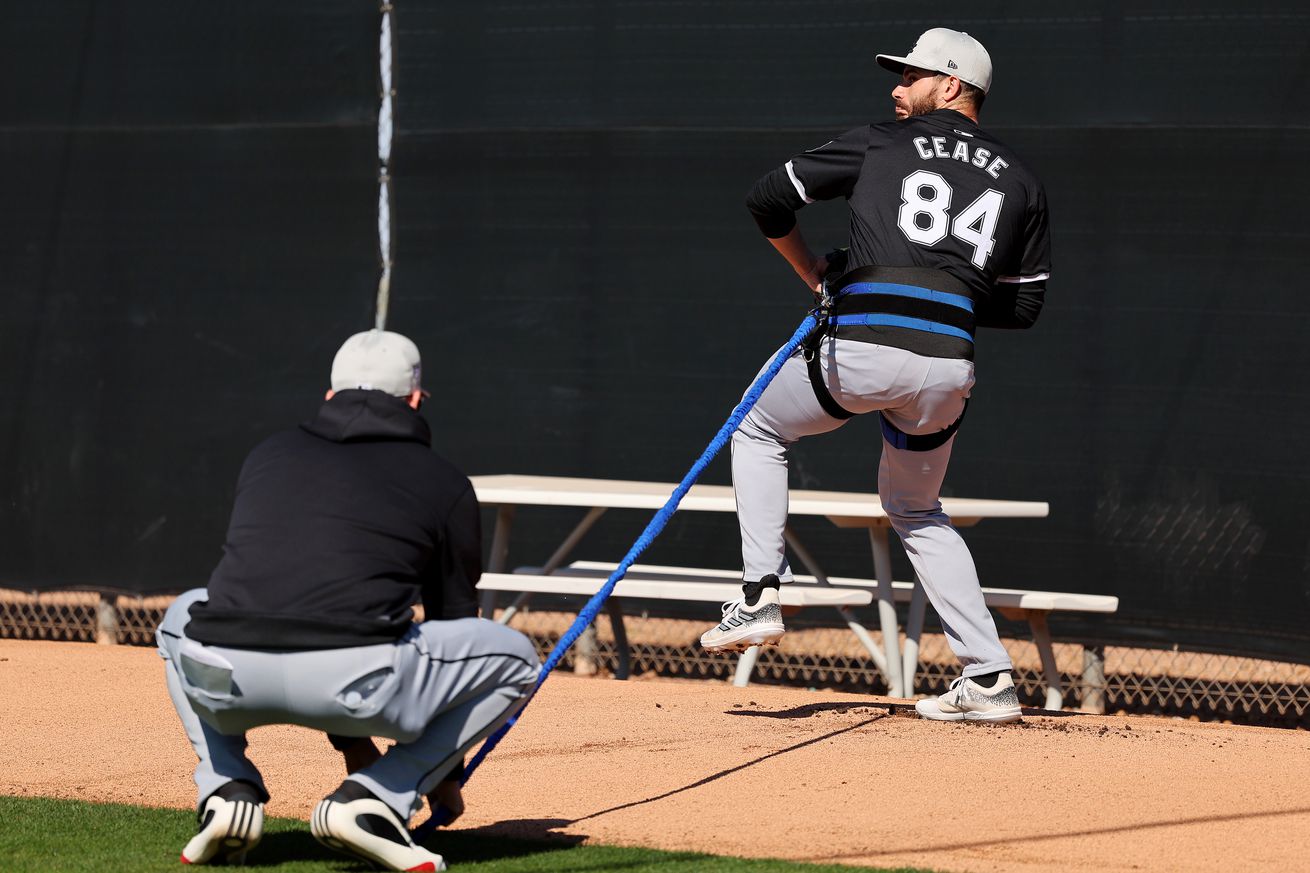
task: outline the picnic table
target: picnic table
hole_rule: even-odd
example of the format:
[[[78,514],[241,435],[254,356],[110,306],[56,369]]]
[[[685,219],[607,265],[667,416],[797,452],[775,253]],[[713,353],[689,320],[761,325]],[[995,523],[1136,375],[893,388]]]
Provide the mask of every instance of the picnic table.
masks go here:
[[[659,510],[676,486],[672,483],[508,474],[471,477],[480,504],[497,510],[487,577],[483,586],[483,614],[491,616],[497,590],[517,591],[519,596],[502,619],[507,620],[529,594],[536,592],[579,593],[588,586],[595,591],[613,566],[569,559],[592,526],[610,509]],[[859,601],[823,602],[836,607],[885,677],[891,696],[903,697],[912,692],[926,603],[922,586],[892,580],[889,521],[876,493],[799,490],[790,491],[789,516],[820,516],[840,528],[868,530],[875,579],[831,579],[788,524],[784,533],[788,546],[810,575],[797,585],[850,590],[863,587],[876,596],[883,643],[881,650],[848,609]],[[543,563],[516,577],[506,573],[509,542],[517,509],[528,506],[578,507],[587,512]],[[1057,701],[1059,684],[1044,615],[1055,608],[1111,613],[1118,606],[1116,597],[984,588],[993,592],[988,601],[1006,613],[1030,618],[1047,674],[1048,702]],[[654,596],[662,580],[673,599],[708,600],[685,585],[694,582],[732,583],[732,571],[645,567],[636,569],[633,584],[616,596]],[[969,527],[989,518],[1044,518],[1050,513],[1047,502],[943,497],[943,508],[957,527]],[[737,512],[731,486],[694,485],[678,507],[683,512]],[[902,649],[895,602],[909,600],[906,641]],[[753,666],[756,652],[749,652],[742,663]],[[802,591],[791,597],[806,599]]]

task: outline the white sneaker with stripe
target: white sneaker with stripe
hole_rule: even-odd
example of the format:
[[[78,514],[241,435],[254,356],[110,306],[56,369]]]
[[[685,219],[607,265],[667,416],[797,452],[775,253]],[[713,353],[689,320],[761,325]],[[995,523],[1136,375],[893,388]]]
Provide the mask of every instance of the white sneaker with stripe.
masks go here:
[[[709,652],[734,651],[744,651],[753,645],[776,645],[785,633],[785,626],[782,620],[779,593],[777,588],[762,588],[755,604],[748,606],[744,598],[724,603],[722,607],[723,618],[720,624],[703,634],[700,640],[702,647]]]

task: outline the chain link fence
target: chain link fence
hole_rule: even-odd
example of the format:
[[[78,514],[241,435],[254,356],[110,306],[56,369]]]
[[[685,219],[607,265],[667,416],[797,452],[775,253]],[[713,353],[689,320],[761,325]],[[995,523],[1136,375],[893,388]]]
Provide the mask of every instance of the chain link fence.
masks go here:
[[[1151,714],[1271,726],[1310,728],[1310,665],[1178,650],[1058,642],[1053,646],[1068,707],[1115,713]],[[887,693],[884,680],[850,632],[843,628],[791,628],[778,647],[763,650],[751,681],[859,692]],[[697,641],[707,626],[705,621],[629,616],[623,621],[629,644],[631,674],[731,681],[736,659],[703,653]],[[923,694],[941,694],[960,670],[944,634],[923,634],[916,690]],[[1029,639],[1005,638],[1004,642],[1015,666],[1014,677],[1025,705],[1042,706],[1046,687],[1037,648]],[[609,618],[603,614],[596,621],[594,653],[587,651],[585,638],[566,655],[561,667],[583,673],[614,671],[619,663]],[[534,640],[540,652],[548,651],[575,616],[567,612],[524,611],[512,623]],[[1088,672],[1089,660],[1104,668]],[[881,634],[871,630],[874,639],[881,643]]]
[[[1054,650],[1066,694],[1066,706],[1115,713],[1152,714],[1250,724],[1310,729],[1310,665],[1188,651],[1087,643],[1055,643]],[[154,645],[154,631],[173,596],[139,596],[112,592],[78,591],[31,593],[0,589],[0,638]],[[753,676],[754,682],[868,693],[886,693],[885,683],[864,650],[846,628],[802,627],[790,629],[779,647],[763,651]],[[702,652],[697,641],[707,625],[701,620],[635,615],[625,617],[632,675],[730,681],[736,659]],[[609,617],[602,613],[595,622],[595,635],[585,635],[564,658],[560,668],[586,675],[612,675],[620,662]],[[941,693],[958,673],[958,665],[943,634],[922,635],[917,690],[926,694]],[[1015,665],[1014,675],[1024,704],[1041,706],[1045,685],[1037,647],[1027,639],[1008,638],[1004,641]],[[512,624],[531,638],[544,658],[576,615],[569,611],[525,609],[516,616]]]

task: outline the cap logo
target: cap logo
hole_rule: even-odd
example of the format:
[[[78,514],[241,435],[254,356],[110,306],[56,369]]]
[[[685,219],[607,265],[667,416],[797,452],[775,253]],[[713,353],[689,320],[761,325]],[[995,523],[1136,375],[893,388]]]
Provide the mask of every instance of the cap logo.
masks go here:
[[[948,60],[947,67],[950,69],[958,69],[957,64],[952,60]]]

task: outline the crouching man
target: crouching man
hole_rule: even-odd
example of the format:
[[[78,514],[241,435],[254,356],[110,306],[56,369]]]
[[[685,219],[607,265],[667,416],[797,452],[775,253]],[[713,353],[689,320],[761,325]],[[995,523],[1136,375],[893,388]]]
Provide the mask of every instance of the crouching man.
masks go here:
[[[443,857],[413,843],[406,826],[426,795],[454,815],[463,809],[458,784],[464,753],[519,711],[538,674],[539,662],[531,641],[514,630],[475,617],[481,554],[479,506],[468,478],[430,449],[430,430],[418,411],[424,398],[418,349],[400,334],[375,330],[349,337],[334,358],[330,390],[315,419],[266,439],[250,453],[241,470],[223,555],[206,588],[185,593],[169,609],[157,633],[168,690],[197,756],[199,832],[182,851],[183,863],[238,861],[260,841],[267,791],[260,773],[246,756],[246,730],[265,724],[291,723],[325,731],[346,758],[348,777],[314,808],[310,828],[320,843],[392,870],[444,870]],[[379,756],[372,736],[392,738],[396,744]],[[414,624],[412,605],[423,604],[426,621]]]

